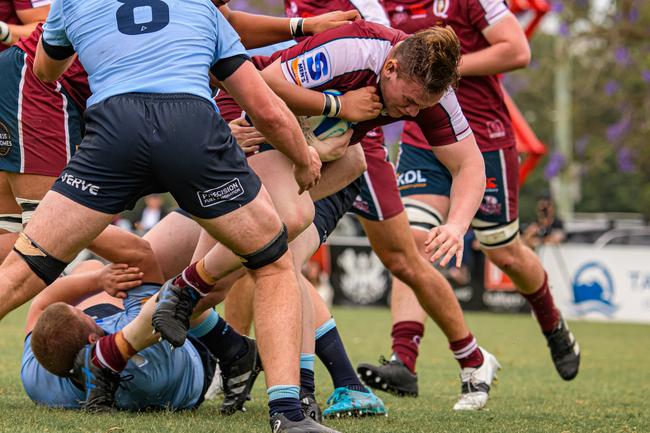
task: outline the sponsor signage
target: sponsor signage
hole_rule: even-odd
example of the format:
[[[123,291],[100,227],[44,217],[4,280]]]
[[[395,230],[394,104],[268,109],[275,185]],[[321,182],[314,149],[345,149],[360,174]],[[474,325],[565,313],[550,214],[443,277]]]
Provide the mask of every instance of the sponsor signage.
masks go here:
[[[565,244],[558,246],[545,246],[538,251],[547,270],[552,291],[557,302],[565,317],[572,319],[583,319],[650,323],[650,256],[650,248],[637,246],[608,246],[596,248],[592,245]]]

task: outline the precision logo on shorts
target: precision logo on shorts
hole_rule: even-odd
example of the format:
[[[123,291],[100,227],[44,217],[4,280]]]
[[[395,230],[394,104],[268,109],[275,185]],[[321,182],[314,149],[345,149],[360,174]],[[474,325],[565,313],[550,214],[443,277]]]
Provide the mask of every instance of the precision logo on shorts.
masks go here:
[[[74,176],[64,172],[61,177],[61,182],[65,183],[73,187],[82,191],[87,192],[92,195],[97,196],[100,189],[100,187],[96,185]]]
[[[7,127],[4,123],[0,122],[0,157],[4,157],[8,154],[12,147],[11,134]]]
[[[202,207],[210,207],[234,199],[243,195],[245,191],[237,177],[220,186],[209,190],[196,192]]]

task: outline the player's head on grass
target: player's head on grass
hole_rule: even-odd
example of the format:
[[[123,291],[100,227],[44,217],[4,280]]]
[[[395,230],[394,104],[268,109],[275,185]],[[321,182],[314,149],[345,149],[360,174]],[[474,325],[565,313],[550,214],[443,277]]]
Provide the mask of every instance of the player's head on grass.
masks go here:
[[[92,318],[79,309],[62,302],[57,302],[47,307],[40,316],[32,331],[31,342],[31,347],[35,357],[42,366],[50,372],[59,376],[67,376],[73,365],[75,356],[84,345],[95,342],[98,338],[104,335],[104,331],[100,328]]]
[[[460,78],[458,70],[461,55],[459,39],[450,27],[433,27],[414,34],[394,47],[387,59],[381,72],[380,85],[386,111],[390,117],[416,116],[419,111],[432,106],[436,104],[449,88],[456,87]]]

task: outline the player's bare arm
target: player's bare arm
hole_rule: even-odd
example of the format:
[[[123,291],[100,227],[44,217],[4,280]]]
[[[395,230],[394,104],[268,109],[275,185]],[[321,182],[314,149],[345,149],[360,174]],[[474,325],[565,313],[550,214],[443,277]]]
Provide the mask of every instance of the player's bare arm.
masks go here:
[[[247,48],[256,48],[288,40],[294,37],[312,35],[329,29],[338,27],[360,18],[358,11],[336,11],[313,17],[303,19],[298,31],[297,23],[292,26],[291,19],[266,16],[231,10],[228,6],[223,5],[218,8],[236,31],[240,34],[243,45]]]
[[[245,62],[222,83],[226,89],[249,115],[258,129],[275,147],[289,158],[295,165],[294,173],[301,192],[309,189],[316,185],[320,178],[320,172],[321,162],[315,150],[307,145],[301,129],[295,117],[289,110],[286,105],[264,82],[251,62]]]
[[[461,76],[481,76],[498,74],[526,67],[530,63],[531,54],[527,39],[520,25],[514,15],[508,13],[499,21],[485,28],[482,33],[490,44],[487,48],[463,55],[459,68]]]
[[[41,80],[45,82],[52,82],[57,80],[72,64],[76,57],[71,46],[66,48],[49,46],[47,53],[42,37],[39,41],[33,67],[34,74]]]
[[[3,39],[1,43],[5,45],[11,45],[18,41],[22,37],[26,37],[31,34],[39,23],[46,20],[50,8],[49,5],[36,8],[18,10],[15,12],[22,24],[10,24],[2,23],[6,25],[8,33],[6,39]]]
[[[276,94],[285,101],[294,114],[307,116],[323,114],[324,104],[324,98],[323,93],[302,87],[287,81],[281,69],[281,59],[278,59],[261,72],[263,78]],[[378,116],[382,108],[382,105],[374,87],[366,87],[350,91],[340,96],[341,108],[339,117],[352,122],[359,122],[372,119]]]
[[[431,257],[432,262],[442,259],[440,263],[443,267],[456,256],[456,266],[460,268],[463,252],[463,238],[481,202],[485,187],[485,175],[484,160],[472,134],[456,143],[444,146],[434,147],[435,156],[448,168],[452,176],[452,184],[450,198],[450,208],[446,224],[432,229],[426,242],[425,250],[428,254],[433,253]]]

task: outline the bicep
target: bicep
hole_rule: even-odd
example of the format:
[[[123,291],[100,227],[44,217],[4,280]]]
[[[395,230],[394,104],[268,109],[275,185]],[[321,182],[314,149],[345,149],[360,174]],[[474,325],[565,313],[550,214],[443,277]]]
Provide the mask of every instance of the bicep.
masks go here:
[[[482,33],[490,45],[506,42],[528,47],[528,43],[524,32],[516,18],[513,14],[508,13],[496,22],[486,27],[482,31]]]
[[[470,135],[457,142],[442,146],[434,146],[433,151],[437,159],[444,164],[453,175],[459,172],[464,164],[471,163],[482,162],[482,155],[479,150],[473,134]]]

